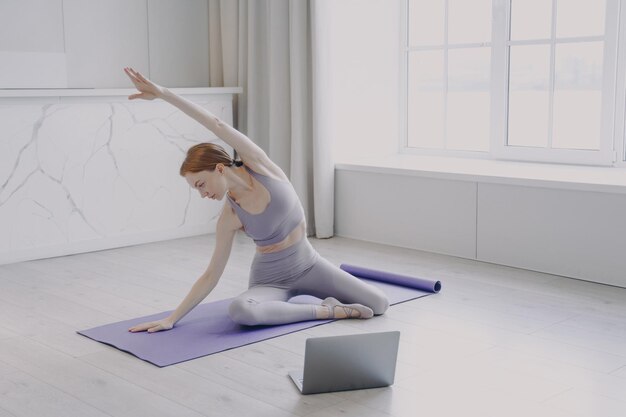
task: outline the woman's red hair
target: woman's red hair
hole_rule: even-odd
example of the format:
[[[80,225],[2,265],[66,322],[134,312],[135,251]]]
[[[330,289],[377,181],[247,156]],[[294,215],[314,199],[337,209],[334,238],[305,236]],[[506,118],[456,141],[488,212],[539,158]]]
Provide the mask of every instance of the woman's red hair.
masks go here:
[[[212,143],[201,143],[195,145],[188,149],[186,157],[180,168],[180,175],[184,176],[188,173],[195,173],[207,170],[209,171],[213,171],[217,164],[221,163],[226,166],[230,166],[234,165],[239,166],[243,165],[241,161],[234,161],[226,151],[219,145]]]

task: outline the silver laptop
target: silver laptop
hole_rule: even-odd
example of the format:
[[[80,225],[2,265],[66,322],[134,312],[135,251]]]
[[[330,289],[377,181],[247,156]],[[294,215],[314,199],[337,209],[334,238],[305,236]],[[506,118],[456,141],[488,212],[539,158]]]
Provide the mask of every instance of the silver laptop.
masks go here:
[[[384,332],[324,337],[306,339],[304,366],[303,371],[293,371],[288,374],[303,394],[309,394],[360,389],[390,386],[394,381],[399,340],[400,332],[396,331]]]

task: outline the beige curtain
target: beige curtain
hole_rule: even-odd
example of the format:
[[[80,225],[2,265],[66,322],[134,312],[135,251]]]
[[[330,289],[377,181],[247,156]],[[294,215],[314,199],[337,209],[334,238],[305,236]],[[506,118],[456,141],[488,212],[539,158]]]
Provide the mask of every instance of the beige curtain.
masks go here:
[[[324,110],[330,93],[321,87],[328,84],[327,56],[323,53],[329,40],[326,32],[318,28],[320,8],[324,5],[313,0],[209,0],[209,62],[211,86],[241,86],[244,90],[237,103],[237,127],[264,149],[267,153],[289,176],[301,200],[306,214],[309,234],[324,239],[333,235],[334,211],[334,165],[332,159],[332,148],[328,132],[332,114]]]

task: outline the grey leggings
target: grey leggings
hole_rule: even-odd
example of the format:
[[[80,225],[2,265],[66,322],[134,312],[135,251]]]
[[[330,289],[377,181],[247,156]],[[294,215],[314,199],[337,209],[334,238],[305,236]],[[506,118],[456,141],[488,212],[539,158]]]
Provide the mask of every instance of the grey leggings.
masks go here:
[[[308,295],[323,299],[331,296],[346,304],[357,303],[370,307],[376,315],[384,314],[389,305],[387,298],[381,290],[358,279],[322,258],[304,237],[301,241],[281,251],[264,254],[257,252],[251,267],[249,289],[234,299],[229,308],[230,317],[236,322],[245,325],[271,325],[313,320],[317,319],[315,304],[303,304],[287,302],[291,298],[298,295]]]

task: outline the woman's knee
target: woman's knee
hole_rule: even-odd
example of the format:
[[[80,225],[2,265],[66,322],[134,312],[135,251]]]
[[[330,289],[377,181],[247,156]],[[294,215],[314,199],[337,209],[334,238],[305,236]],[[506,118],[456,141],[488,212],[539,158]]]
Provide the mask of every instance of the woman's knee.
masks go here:
[[[369,306],[373,311],[375,315],[381,315],[385,313],[389,307],[389,301],[387,297],[383,294],[379,294],[373,301]]]
[[[251,298],[241,298],[237,298],[230,303],[229,310],[229,315],[232,320],[238,324],[251,326],[259,324],[258,309],[257,307],[259,302]]]

